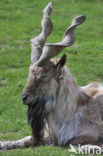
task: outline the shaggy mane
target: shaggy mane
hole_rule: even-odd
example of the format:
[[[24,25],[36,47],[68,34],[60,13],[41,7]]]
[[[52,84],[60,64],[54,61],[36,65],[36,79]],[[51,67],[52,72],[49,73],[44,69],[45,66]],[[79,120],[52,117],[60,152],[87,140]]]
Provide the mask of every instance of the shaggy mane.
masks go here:
[[[30,105],[28,108],[27,117],[28,115],[28,121],[30,124],[32,129],[32,133],[37,141],[41,141],[43,137],[44,132],[44,128],[45,122],[44,124],[45,114],[45,100],[42,98],[37,98],[37,99],[34,105]]]

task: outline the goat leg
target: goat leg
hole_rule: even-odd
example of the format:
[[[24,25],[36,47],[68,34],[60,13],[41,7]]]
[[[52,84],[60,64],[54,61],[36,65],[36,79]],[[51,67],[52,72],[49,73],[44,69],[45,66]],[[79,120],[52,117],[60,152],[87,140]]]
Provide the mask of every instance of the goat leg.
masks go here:
[[[32,145],[32,137],[31,136],[27,136],[22,139],[14,141],[0,141],[0,150],[7,150],[16,149],[28,147]]]

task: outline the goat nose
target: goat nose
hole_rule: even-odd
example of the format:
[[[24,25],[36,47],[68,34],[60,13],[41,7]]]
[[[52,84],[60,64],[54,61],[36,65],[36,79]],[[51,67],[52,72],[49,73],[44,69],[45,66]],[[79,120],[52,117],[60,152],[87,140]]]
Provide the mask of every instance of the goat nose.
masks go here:
[[[23,95],[22,97],[23,101],[27,99],[27,95]]]
[[[26,101],[28,97],[28,94],[25,90],[22,95],[22,100],[25,105],[25,101]]]

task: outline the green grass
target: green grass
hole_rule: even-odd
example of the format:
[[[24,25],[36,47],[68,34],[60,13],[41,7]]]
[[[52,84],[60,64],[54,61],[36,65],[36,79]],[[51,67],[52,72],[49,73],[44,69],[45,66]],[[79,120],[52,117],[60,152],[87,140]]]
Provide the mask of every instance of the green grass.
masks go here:
[[[42,11],[49,1],[47,0],[0,0],[0,140],[13,140],[18,139],[31,134],[31,129],[27,122],[26,111],[27,111],[27,107],[23,105],[20,97],[28,76],[28,70],[30,63],[30,39],[40,33],[41,27]],[[66,53],[68,57],[67,66],[68,66],[80,85],[84,85],[92,81],[103,81],[103,0],[53,0],[53,12],[51,16],[54,25],[54,29],[52,34],[48,38],[47,42],[56,42],[60,41],[65,30],[69,25],[74,17],[81,14],[86,14],[87,18],[86,22],[84,24],[77,28],[76,33],[77,39],[74,45],[70,48],[66,48],[59,56],[63,55],[63,53]],[[69,155],[69,149],[65,149],[58,147],[41,147],[35,148],[31,148],[19,150],[15,150],[7,152],[0,152],[0,156],[5,155],[10,156],[14,155],[27,156],[37,155],[40,156],[47,155],[54,156],[52,155],[61,156],[65,156]],[[78,53],[74,54],[76,50]]]

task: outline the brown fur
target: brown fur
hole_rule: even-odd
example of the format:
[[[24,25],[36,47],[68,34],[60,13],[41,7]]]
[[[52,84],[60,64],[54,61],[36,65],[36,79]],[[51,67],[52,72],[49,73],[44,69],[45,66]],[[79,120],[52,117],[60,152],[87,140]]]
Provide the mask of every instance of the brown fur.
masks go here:
[[[82,88],[87,95],[93,98],[97,97],[98,96],[103,94],[103,88],[99,82],[94,82],[86,86],[82,87]]]

